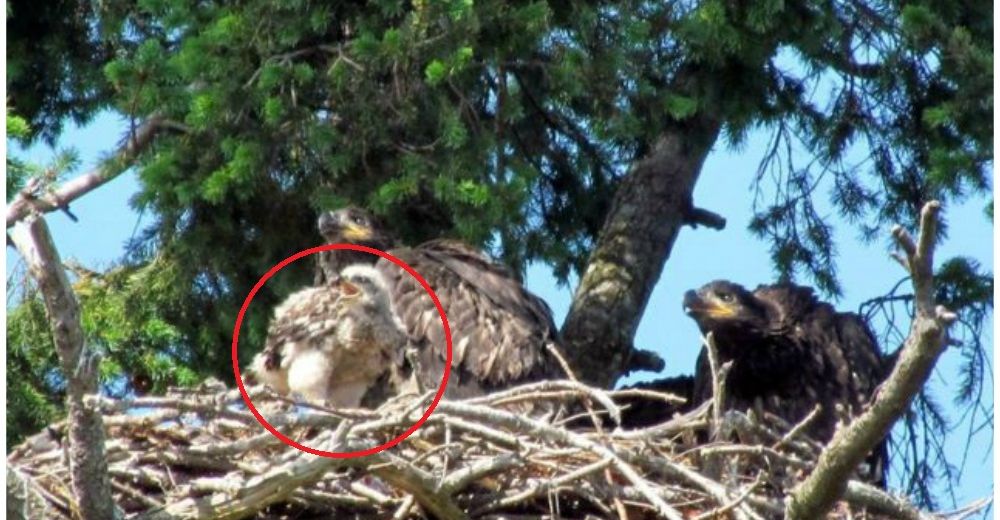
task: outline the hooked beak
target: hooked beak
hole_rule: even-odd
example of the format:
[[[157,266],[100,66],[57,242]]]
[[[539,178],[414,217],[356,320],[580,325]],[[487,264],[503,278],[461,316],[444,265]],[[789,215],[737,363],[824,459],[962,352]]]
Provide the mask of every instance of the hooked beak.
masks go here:
[[[372,230],[367,227],[358,225],[350,222],[346,223],[342,222],[333,212],[326,212],[321,215],[318,220],[318,228],[321,235],[328,239],[336,241],[344,240],[352,242],[359,242],[369,240],[372,236]]]
[[[721,319],[730,318],[736,315],[736,310],[732,307],[714,299],[707,300],[702,298],[694,290],[690,290],[685,293],[683,301],[683,309],[686,314],[693,317],[704,316],[715,319]]]

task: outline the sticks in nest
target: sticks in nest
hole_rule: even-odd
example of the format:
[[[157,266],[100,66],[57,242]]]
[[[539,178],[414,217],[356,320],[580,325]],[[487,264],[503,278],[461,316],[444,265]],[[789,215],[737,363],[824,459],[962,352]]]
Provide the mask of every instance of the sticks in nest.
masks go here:
[[[404,518],[427,514],[443,519],[487,517],[498,515],[628,516],[770,518],[781,514],[786,483],[775,473],[796,474],[816,461],[797,447],[798,440],[761,420],[753,423],[774,441],[765,446],[748,446],[720,441],[702,445],[683,440],[705,436],[708,422],[704,408],[649,428],[627,431],[616,427],[572,429],[503,409],[513,398],[580,405],[587,400],[602,416],[614,416],[616,394],[572,381],[550,381],[523,386],[465,401],[442,401],[425,426],[401,444],[373,456],[347,459],[321,458],[292,449],[262,430],[233,391],[212,389],[185,392],[184,397],[145,397],[126,402],[94,397],[91,403],[105,413],[109,439],[107,453],[116,503],[131,517],[153,519],[197,517],[237,518],[263,511],[262,518],[298,512]],[[342,452],[370,448],[400,434],[422,414],[424,404],[398,400],[370,413],[352,418],[318,412],[290,409],[258,389],[251,390],[255,404],[282,433],[314,447]],[[21,484],[18,497],[27,517],[44,510],[45,517],[72,517],[73,499],[66,486],[67,469],[60,444],[35,440],[13,450],[7,462]],[[841,511],[863,508],[894,518],[929,518],[883,490],[852,484]],[[724,479],[709,477],[699,463],[706,453],[714,453],[736,469]],[[58,439],[62,434],[58,424],[46,437]],[[672,399],[667,395],[655,395],[655,404]]]

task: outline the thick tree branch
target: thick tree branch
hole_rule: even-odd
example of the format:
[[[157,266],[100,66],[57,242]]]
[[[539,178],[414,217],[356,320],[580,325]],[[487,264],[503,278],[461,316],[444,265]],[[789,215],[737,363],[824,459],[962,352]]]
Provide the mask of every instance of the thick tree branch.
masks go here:
[[[845,492],[851,474],[878,442],[886,436],[895,422],[909,407],[912,400],[926,381],[936,361],[946,344],[947,326],[955,320],[955,315],[934,303],[933,254],[940,204],[933,200],[922,209],[919,236],[916,242],[899,226],[894,229],[893,234],[905,254],[915,292],[916,308],[910,331],[892,373],[883,384],[867,411],[844,428],[840,429],[823,451],[812,474],[793,491],[786,503],[786,516],[790,519],[808,519],[821,518]]]
[[[844,497],[848,502],[864,506],[869,512],[879,513],[906,520],[932,520],[934,516],[921,511],[906,501],[893,496],[883,490],[866,483],[852,480],[847,485]]]
[[[621,182],[573,299],[572,305],[561,332],[566,353],[581,381],[599,386],[610,386],[631,367],[651,364],[644,358],[635,363],[631,359],[635,354],[632,342],[640,319],[681,227],[690,221],[691,195],[705,159],[720,132],[721,122],[710,113],[700,112],[681,123],[665,130],[646,157],[636,162],[629,173]]]
[[[172,127],[172,123],[165,122],[161,117],[155,116],[147,120],[128,135],[126,141],[116,152],[113,160],[105,162],[96,168],[65,183],[51,192],[40,194],[38,182],[29,182],[6,208],[6,227],[10,228],[18,221],[26,217],[33,209],[40,213],[50,212],[59,209],[67,212],[69,203],[113,179],[123,172],[134,159],[151,144],[157,133],[163,128]]]
[[[98,386],[96,357],[85,349],[79,308],[44,220],[41,216],[32,215],[14,227],[11,239],[26,263],[42,294],[62,371],[66,379],[69,427],[69,456],[72,487],[82,518],[96,520],[120,517],[113,502],[105,455],[104,428],[100,412],[84,403],[85,396],[96,391]]]

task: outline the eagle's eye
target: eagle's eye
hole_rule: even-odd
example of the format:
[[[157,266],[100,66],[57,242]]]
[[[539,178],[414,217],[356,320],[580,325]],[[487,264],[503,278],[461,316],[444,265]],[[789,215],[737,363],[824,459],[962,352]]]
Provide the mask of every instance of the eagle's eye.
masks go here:
[[[734,297],[731,293],[719,292],[718,294],[717,292],[717,297],[724,302],[728,303],[732,303],[733,302],[735,298]]]
[[[355,215],[351,217],[352,224],[353,223],[360,226],[360,225],[364,225],[364,218],[358,215]]]

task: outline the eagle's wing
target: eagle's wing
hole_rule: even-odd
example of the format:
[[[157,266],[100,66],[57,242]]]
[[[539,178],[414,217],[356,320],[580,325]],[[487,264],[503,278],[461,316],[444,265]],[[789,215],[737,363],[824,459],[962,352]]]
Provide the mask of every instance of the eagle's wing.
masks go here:
[[[336,286],[325,286],[304,289],[292,294],[275,309],[273,318],[269,326],[264,349],[256,355],[250,366],[250,373],[282,394],[290,394],[289,375],[290,362],[295,359],[296,353],[319,348],[319,343],[335,337],[337,324],[336,313],[340,292]]]
[[[772,317],[773,333],[783,335],[794,343],[803,346],[808,354],[802,361],[803,365],[799,373],[806,376],[800,383],[804,395],[815,395],[826,408],[831,409],[838,404],[846,407],[846,412],[855,417],[861,413],[873,397],[878,386],[888,374],[889,364],[880,353],[876,339],[864,319],[854,313],[840,313],[827,303],[818,301],[811,288],[787,284],[759,286],[754,292],[755,297],[766,302],[775,313]],[[868,458],[868,480],[878,483],[883,481],[887,461],[886,442],[882,441]],[[825,439],[833,435],[832,413],[819,421],[820,437]],[[797,413],[814,403],[807,401],[798,406],[790,405]]]
[[[834,379],[828,381],[840,386],[840,398],[858,409],[871,398],[871,394],[886,375],[885,363],[880,353],[875,339],[865,321],[858,315],[851,313],[839,313],[829,304],[818,301],[811,288],[787,284],[759,286],[754,292],[754,296],[767,304],[774,314],[771,318],[773,331],[788,336],[823,352],[823,360]]]
[[[301,290],[291,295],[275,309],[274,318],[269,327],[264,351],[269,353],[294,345],[310,346],[335,332],[338,323],[337,314],[340,292],[336,285],[331,286],[313,287]]]
[[[530,293],[508,272],[479,251],[459,242],[438,240],[412,248],[395,248],[392,253],[411,266],[424,277],[437,294],[448,317],[453,339],[453,363],[449,395],[477,395],[493,388],[548,375],[552,367],[545,350],[546,342],[554,340],[556,330],[548,306],[538,297]],[[396,265],[384,259],[376,264],[389,284],[395,310],[410,336],[423,342],[421,361],[425,384],[429,386],[438,384],[446,355],[446,343],[442,324],[435,306],[417,280]]]

